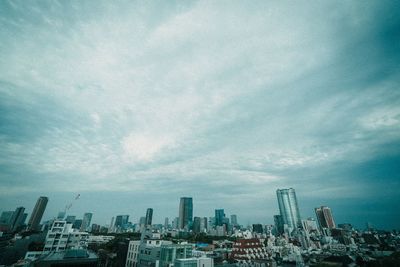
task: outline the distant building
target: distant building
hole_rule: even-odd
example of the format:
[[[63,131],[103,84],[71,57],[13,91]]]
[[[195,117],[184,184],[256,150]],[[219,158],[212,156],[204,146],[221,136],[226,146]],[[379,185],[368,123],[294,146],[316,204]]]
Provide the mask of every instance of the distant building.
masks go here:
[[[23,207],[18,207],[13,213],[10,219],[10,228],[12,231],[16,231],[18,228],[22,226],[24,218],[24,214],[25,208]]]
[[[39,230],[39,225],[42,218],[48,202],[48,198],[44,196],[41,196],[37,201],[34,208],[28,223],[28,229],[31,230]]]
[[[318,222],[321,229],[326,228],[332,229],[336,227],[330,207],[322,206],[321,207],[315,208],[315,211]]]
[[[183,197],[180,199],[179,214],[179,228],[181,229],[185,229],[189,230],[193,221],[193,201],[191,197]]]
[[[253,224],[252,227],[253,232],[256,233],[262,234],[264,232],[263,229],[263,225],[261,224]]]
[[[83,220],[81,219],[75,219],[74,224],[73,222],[72,228],[76,229],[80,229],[82,225]]]
[[[222,226],[224,221],[225,216],[224,209],[216,209],[215,212],[215,226]]]
[[[66,220],[67,223],[74,224],[75,220],[76,220],[76,216],[68,215],[65,220]]]
[[[146,216],[145,223],[146,226],[151,226],[152,224],[153,210],[152,208],[148,208],[146,212]]]
[[[140,244],[139,249],[138,261],[138,266],[142,267],[143,266],[149,266],[154,267],[158,266],[157,263],[159,262],[161,253],[161,246],[164,245],[171,245],[172,243],[173,242],[164,240],[156,239],[147,239],[149,240],[145,240]]]
[[[60,211],[59,213],[58,211],[57,220],[64,220],[66,213],[65,211]]]
[[[200,233],[200,219],[202,218],[198,217],[194,217],[193,222],[193,232],[196,233]]]
[[[287,225],[291,231],[302,227],[301,220],[296,194],[294,188],[288,189],[277,189],[277,196],[280,213],[282,217],[283,223]]]
[[[237,226],[238,224],[237,219],[237,215],[233,215],[229,216],[231,217],[231,223],[233,226]]]
[[[88,231],[89,229],[89,228],[93,214],[94,213],[85,213],[83,217],[82,223],[80,229],[81,232]]]
[[[284,223],[281,215],[274,215],[274,220],[275,230],[277,235],[280,235],[284,233]]]
[[[114,223],[115,228],[122,228],[128,224],[129,216],[130,215],[117,215],[115,221],[115,225]]]
[[[169,221],[168,217],[166,217],[164,223],[164,228],[167,229],[169,228]]]

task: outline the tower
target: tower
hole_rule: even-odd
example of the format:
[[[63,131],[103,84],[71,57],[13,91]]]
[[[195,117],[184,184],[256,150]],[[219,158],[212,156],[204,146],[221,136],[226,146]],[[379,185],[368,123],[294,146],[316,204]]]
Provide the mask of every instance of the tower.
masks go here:
[[[182,229],[189,229],[192,223],[193,219],[193,201],[191,197],[183,197],[180,199],[179,214],[179,228]]]
[[[315,211],[318,222],[321,229],[326,228],[327,228],[331,229],[336,227],[330,207],[322,206],[321,207],[315,208]]]
[[[224,209],[216,209],[215,212],[215,225],[218,226],[222,226],[222,225],[224,221],[225,216]]]
[[[81,233],[82,232],[88,231],[88,229],[90,225],[93,214],[94,213],[85,213],[83,217],[82,223],[80,229]]]
[[[276,193],[277,193],[277,196],[280,213],[281,214],[283,223],[287,225],[291,230],[291,231],[301,227],[301,218],[295,191],[292,187],[288,189],[278,189]]]
[[[152,224],[153,209],[152,208],[148,208],[146,212],[146,216],[145,223],[146,226],[151,226]]]
[[[23,207],[18,207],[14,212],[12,216],[11,215],[10,223],[10,227],[12,231],[16,231],[21,225],[23,223],[24,213],[25,208]]]
[[[37,201],[30,218],[28,224],[28,230],[38,230],[39,226],[41,220],[45,210],[48,202],[48,198],[44,196],[41,196]]]

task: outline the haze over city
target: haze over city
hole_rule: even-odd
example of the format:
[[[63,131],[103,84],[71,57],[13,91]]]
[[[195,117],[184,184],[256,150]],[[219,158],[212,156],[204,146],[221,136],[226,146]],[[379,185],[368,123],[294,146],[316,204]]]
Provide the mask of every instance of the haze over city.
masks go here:
[[[68,213],[81,217],[84,212],[93,212],[93,223],[107,224],[116,214],[129,214],[132,221],[136,223],[149,207],[154,208],[154,222],[164,223],[164,217],[177,218],[180,197],[193,197],[193,213],[197,216],[212,216],[216,208],[223,208],[227,214],[237,214],[240,224],[273,223],[273,215],[279,212],[276,197],[277,188],[295,188],[302,218],[314,216],[314,208],[325,204],[331,208],[337,222],[349,222],[361,228],[368,222],[380,228],[399,228],[400,174],[400,39],[399,1],[342,2],[198,1],[120,1],[56,1],[46,2],[0,1],[0,212],[23,205],[30,214],[39,196],[47,196],[49,200],[43,219],[51,219],[72,202]]]

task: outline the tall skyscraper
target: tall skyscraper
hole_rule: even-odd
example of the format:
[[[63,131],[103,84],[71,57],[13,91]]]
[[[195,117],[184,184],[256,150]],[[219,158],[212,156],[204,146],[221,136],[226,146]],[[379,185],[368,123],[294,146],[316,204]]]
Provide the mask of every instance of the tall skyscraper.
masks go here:
[[[194,217],[193,224],[193,232],[196,233],[200,233],[201,218],[199,217]]]
[[[0,225],[9,225],[10,223],[10,221],[14,212],[15,211],[4,211],[1,213],[0,220]]]
[[[321,229],[326,228],[327,228],[331,229],[336,227],[330,207],[322,206],[321,207],[315,208],[315,211],[318,222]]]
[[[301,218],[295,191],[293,188],[289,188],[291,189],[278,189],[276,193],[277,193],[277,196],[280,213],[281,214],[283,223],[285,224],[292,230],[299,228],[301,228],[302,224],[301,223]]]
[[[284,233],[284,225],[283,220],[281,215],[274,215],[274,221],[276,233],[279,235]]]
[[[16,231],[22,224],[24,222],[22,222],[24,218],[24,214],[25,208],[23,207],[18,207],[14,212],[10,220],[10,228],[12,231]]]
[[[191,197],[183,197],[180,199],[179,214],[179,228],[181,229],[185,229],[189,230],[193,220],[193,201]]]
[[[48,198],[44,196],[41,196],[37,201],[34,208],[28,223],[28,230],[39,230],[39,225],[45,210],[48,202]]]
[[[152,208],[148,208],[146,212],[146,218],[145,225],[147,226],[151,226],[152,224],[153,209]]]
[[[167,217],[166,216],[164,224],[164,228],[167,229],[169,228],[169,218]]]
[[[89,231],[89,228],[93,214],[94,213],[85,213],[83,217],[82,224],[80,228],[81,233],[82,232]]]
[[[225,216],[224,209],[216,209],[215,212],[215,226],[221,226],[223,225]]]
[[[231,215],[231,223],[233,226],[237,226],[238,224],[237,219],[237,215]]]

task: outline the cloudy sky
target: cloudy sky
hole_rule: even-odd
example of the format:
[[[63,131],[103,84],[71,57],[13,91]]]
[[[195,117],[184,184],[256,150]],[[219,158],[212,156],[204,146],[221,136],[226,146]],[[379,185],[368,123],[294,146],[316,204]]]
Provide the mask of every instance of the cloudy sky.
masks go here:
[[[226,214],[237,214],[240,223],[273,223],[272,216],[277,213],[276,188],[296,188],[302,217],[314,216],[313,208],[324,204],[331,207],[337,222],[350,222],[362,228],[367,221],[384,228],[400,227],[400,90],[400,3],[395,1],[315,1],[311,2],[253,1],[103,1],[3,1],[0,6],[0,212],[24,205],[30,214],[37,198],[42,194],[50,198],[44,220],[53,217],[80,193],[82,198],[75,201],[68,213],[80,217],[87,211],[94,212],[93,222],[104,224],[117,214],[128,214],[135,223],[148,207],[154,207],[155,222],[163,222],[165,216],[172,218],[178,215],[179,197],[193,196],[195,216],[212,216],[215,208],[225,208]]]

